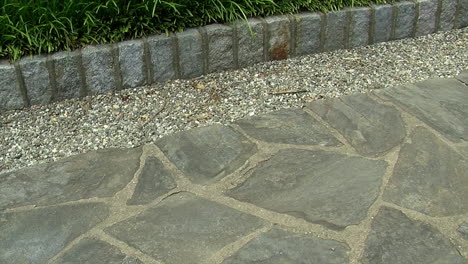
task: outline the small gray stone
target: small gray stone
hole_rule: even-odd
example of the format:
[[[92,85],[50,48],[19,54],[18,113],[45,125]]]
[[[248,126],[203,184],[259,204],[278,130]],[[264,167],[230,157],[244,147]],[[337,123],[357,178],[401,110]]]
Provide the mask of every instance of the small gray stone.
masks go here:
[[[458,154],[439,139],[436,138],[428,129],[421,127],[417,127],[410,136],[410,143],[405,143],[402,147],[392,176],[384,192],[383,199],[401,206],[410,209],[432,216],[442,217],[468,213],[468,166],[467,159]]]
[[[403,2],[398,2],[394,4],[394,11],[396,12],[395,25],[394,34],[393,39],[402,39],[406,38],[413,37],[415,28],[414,28],[416,16],[416,7],[414,2],[402,1]]]
[[[318,53],[321,47],[321,31],[322,15],[318,13],[301,13],[295,16],[297,28],[296,37],[296,56],[301,56],[309,54]]]
[[[132,40],[118,43],[119,53],[119,60],[120,70],[122,77],[122,84],[123,88],[133,88],[138,86],[142,86],[145,82],[145,69],[143,55],[144,51],[143,42],[140,40]]]
[[[465,71],[461,73],[455,77],[457,79],[467,85],[468,85],[468,71]]]
[[[200,184],[214,182],[228,175],[237,169],[245,163],[249,157],[253,155],[257,150],[256,145],[251,142],[244,136],[228,127],[219,125],[211,125],[213,126],[197,128],[187,131],[164,137],[155,143],[164,153],[192,182]]]
[[[249,27],[243,22],[239,22],[235,23],[236,28],[237,32],[238,42],[238,57],[239,67],[242,68],[254,65],[255,64],[264,61],[264,46],[263,39],[264,35],[262,22],[257,19],[249,19],[248,22]]]
[[[290,42],[291,38],[290,25],[290,20],[285,16],[273,16],[265,18],[267,24],[268,36],[269,36],[268,43],[268,55],[271,60],[283,60],[289,58],[290,54]]]
[[[0,64],[0,110],[5,109],[9,110],[10,109],[17,109],[21,108],[25,106],[20,92],[16,78],[16,74],[14,66],[9,64],[7,61],[2,61]]]
[[[392,37],[392,33],[393,7],[390,5],[377,5],[372,7],[374,14],[374,28],[372,33],[373,37],[372,43],[377,43],[389,41]]]
[[[179,57],[180,61],[181,77],[186,78],[198,77],[204,74],[203,63],[203,54],[202,39],[200,33],[195,29],[189,29],[185,31],[180,33],[175,33],[178,39]]]
[[[415,36],[420,36],[430,34],[436,32],[436,19],[438,7],[438,0],[418,0],[417,5],[418,10],[418,14],[419,14],[416,26]]]
[[[257,166],[250,177],[240,185],[227,191],[227,195],[241,201],[253,204],[260,207],[280,213],[287,214],[298,217],[310,222],[320,224],[332,229],[340,230],[352,224],[357,224],[366,217],[368,209],[378,196],[381,183],[387,164],[383,161],[377,161],[330,152],[293,149],[281,150],[271,158]]]
[[[326,14],[326,20],[327,22],[325,36],[325,43],[324,47],[325,51],[329,51],[346,48],[346,42],[347,34],[346,29],[347,29],[349,10],[341,10],[339,11],[331,12]]]
[[[203,263],[217,251],[230,244],[264,226],[264,221],[256,217],[238,211],[220,204],[197,197],[189,193],[178,193],[165,199],[156,207],[148,209],[136,216],[114,225],[103,230],[116,238],[164,263],[170,264]]]
[[[441,0],[440,4],[441,4],[440,12],[439,29],[441,31],[448,31],[453,29],[455,21],[457,9],[457,0]]]
[[[82,61],[85,72],[87,87],[90,92],[94,94],[98,94],[109,93],[116,89],[116,81],[114,77],[113,58],[110,45],[102,45],[98,46],[89,46],[85,47],[82,51]]]
[[[263,115],[234,122],[238,125],[250,136],[263,141],[286,144],[309,145],[334,146],[338,146],[342,145],[336,138],[331,135],[329,130],[318,122],[302,111],[297,109],[286,109]]]
[[[47,68],[46,61],[46,57],[40,56],[35,56],[31,58],[27,57],[22,59],[19,63],[27,92],[27,95],[31,104],[33,105],[38,104],[47,104],[51,102],[52,96],[52,88],[49,77],[49,72]]]
[[[53,163],[43,164],[15,171],[0,175],[0,209],[29,205],[48,205],[77,200],[95,197],[110,197],[123,188],[133,177],[139,166],[139,158],[142,151],[140,147],[135,149],[113,149],[93,151],[87,153],[69,157]]]
[[[364,46],[369,44],[369,35],[371,16],[371,8],[354,8],[350,10],[351,14],[351,22],[350,26],[349,33],[348,47],[351,48],[360,46]]]
[[[208,40],[208,49],[209,63],[208,69],[209,73],[214,72],[229,70],[234,68],[233,43],[233,29],[229,26],[217,24],[214,24],[205,26],[206,31]]]
[[[162,34],[162,35],[151,36],[147,39],[151,60],[153,72],[153,80],[150,80],[154,83],[168,81],[176,78],[176,75],[173,56],[174,56],[172,47],[173,43],[171,37]]]
[[[80,76],[80,72],[79,68],[81,67],[78,62],[80,54],[77,52],[60,52],[52,55],[55,67],[55,76],[57,85],[58,95],[59,100],[67,99],[76,98],[80,97],[83,85]]]
[[[457,230],[462,236],[463,238],[468,240],[468,222],[463,222],[465,223],[460,224],[459,228]]]
[[[363,264],[396,264],[419,263],[440,263],[461,264],[465,263],[462,256],[457,252],[456,247],[445,237],[440,232],[429,225],[422,222],[413,220],[409,218],[399,210],[386,207],[382,207],[374,218],[371,226],[371,230],[365,242],[365,246],[362,261]]]
[[[311,103],[307,107],[313,111],[341,133],[356,150],[360,154],[368,156],[377,156],[390,150],[401,143],[406,134],[405,130],[405,126],[398,111],[395,107],[377,103],[366,95],[355,95],[345,96],[339,99],[325,100]]]
[[[30,211],[24,211],[4,213],[0,212],[0,263],[24,263],[45,264],[51,258],[66,247],[72,240],[85,233],[102,221],[109,215],[109,211],[108,207],[101,203],[84,203],[78,204],[37,209]]]
[[[281,264],[309,264],[313,263],[328,264],[341,264],[348,263],[348,258],[347,253],[350,249],[346,244],[331,240],[327,240],[311,236],[291,233],[278,229],[274,229],[261,235],[248,243],[232,256],[224,261],[223,264],[241,264],[258,263]]]
[[[460,0],[459,3],[457,15],[456,24],[456,28],[460,28],[467,27],[468,25],[468,0]]]
[[[161,161],[153,157],[149,157],[151,158],[146,159],[145,164],[141,173],[140,178],[136,187],[134,193],[132,197],[127,203],[129,205],[135,205],[146,204],[176,188],[177,185],[174,179],[174,175],[169,171],[165,168]]]

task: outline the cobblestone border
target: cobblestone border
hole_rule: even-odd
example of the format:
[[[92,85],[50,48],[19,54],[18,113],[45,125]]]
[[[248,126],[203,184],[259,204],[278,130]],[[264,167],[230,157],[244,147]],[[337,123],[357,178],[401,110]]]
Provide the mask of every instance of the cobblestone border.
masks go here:
[[[45,56],[40,55],[22,59],[12,65],[7,61],[0,61],[0,110],[15,109],[94,94],[106,93],[179,78],[191,78],[214,72],[241,68],[265,61],[286,59],[292,57],[344,48],[349,48],[387,41],[419,36],[468,26],[468,0],[417,0],[398,2],[392,5],[378,5],[366,8],[350,8],[325,14],[321,13],[304,13],[293,15],[249,19],[250,31],[243,21],[227,25],[210,25],[169,35],[159,35],[113,44],[94,46],[71,52],[61,52]]]

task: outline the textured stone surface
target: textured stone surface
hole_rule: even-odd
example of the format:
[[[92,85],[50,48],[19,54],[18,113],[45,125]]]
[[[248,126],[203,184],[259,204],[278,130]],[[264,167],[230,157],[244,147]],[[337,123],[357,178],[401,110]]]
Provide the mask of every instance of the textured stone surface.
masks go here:
[[[85,72],[87,86],[89,91],[94,94],[110,93],[116,89],[116,81],[114,77],[113,59],[111,51],[110,45],[103,45],[99,46],[89,46],[85,47],[82,51],[82,61]]]
[[[79,58],[77,58],[81,55],[77,52],[61,52],[51,55],[54,62],[55,73],[55,77],[57,85],[58,99],[60,100],[67,99],[76,98],[80,97],[82,89],[83,84],[80,76],[80,71]]]
[[[161,161],[153,157],[151,157],[146,159],[145,164],[141,173],[139,180],[132,197],[126,204],[132,205],[139,204],[146,204],[176,188],[177,185],[174,179],[174,175],[168,170],[164,166]]]
[[[327,22],[325,36],[325,43],[324,48],[326,51],[330,51],[338,49],[346,48],[346,42],[347,34],[346,30],[348,26],[344,26],[348,24],[348,10],[341,10],[339,11],[331,12],[326,14],[326,20]]]
[[[410,219],[404,214],[398,210],[386,207],[382,207],[373,220],[370,232],[365,242],[365,246],[362,263],[367,264],[396,264],[419,263],[440,263],[461,264],[465,263],[454,245],[436,229],[424,223]]]
[[[250,31],[245,22],[234,23],[237,31],[238,43],[238,62],[240,68],[246,67],[264,61],[264,39],[263,26],[260,20],[256,19],[249,19],[248,22],[250,27]]]
[[[354,8],[350,10],[351,16],[351,22],[350,26],[349,33],[348,47],[353,48],[351,47],[366,46],[369,42],[369,33],[371,17],[371,8]]]
[[[290,41],[291,37],[290,26],[290,21],[287,17],[283,16],[274,16],[265,18],[267,24],[268,36],[269,36],[268,43],[268,55],[271,60],[283,60],[289,58],[290,54]]]
[[[463,222],[465,223],[460,224],[459,228],[457,230],[462,236],[463,238],[468,240],[468,222]]]
[[[410,142],[403,145],[400,152],[399,157],[394,169],[393,175],[386,188],[383,196],[384,200],[397,204],[404,207],[424,213],[431,216],[449,216],[468,213],[468,159],[461,156],[436,137],[425,128],[419,127],[411,134]]]
[[[286,109],[271,113],[235,122],[238,125],[250,136],[254,138],[268,142],[287,144],[308,145],[334,146],[338,146],[342,145],[336,138],[331,135],[329,130],[307,114],[300,110],[296,109]]]
[[[74,246],[69,250],[62,256],[50,264],[94,264],[98,263],[115,264],[142,264],[144,263],[132,256],[125,255],[118,249],[113,247],[107,243],[99,240],[93,239],[84,239]]]
[[[209,73],[214,72],[229,70],[234,68],[233,43],[233,29],[229,26],[217,24],[204,26],[206,30],[208,41],[208,49],[209,63],[208,69]]]
[[[132,178],[139,166],[139,158],[141,154],[141,148],[135,149],[113,149],[94,151],[87,153],[69,157],[57,162],[37,165],[32,167],[19,170],[0,175],[0,209],[29,205],[47,205],[70,201],[95,197],[107,197],[111,196],[124,187]]]
[[[143,42],[142,40],[132,40],[118,43],[119,53],[119,60],[120,70],[122,78],[122,84],[123,88],[132,88],[143,85],[145,82],[146,77],[144,61],[143,55],[144,51]]]
[[[45,263],[63,249],[74,239],[105,219],[109,213],[108,208],[102,204],[98,203],[88,203],[84,204],[52,207],[47,208],[37,209],[33,211],[25,211],[5,213],[0,212],[0,249],[0,263],[34,263],[40,264]]]
[[[181,77],[186,78],[197,77],[203,75],[203,57],[202,38],[197,29],[189,29],[185,31],[176,34],[178,41],[179,57],[180,61]]]
[[[320,52],[321,44],[321,29],[322,15],[315,13],[302,13],[295,16],[297,28],[296,37],[296,55],[299,56],[316,53]]]
[[[377,5],[372,7],[374,14],[374,26],[372,34],[373,36],[373,43],[377,43],[389,41],[392,37],[392,27],[393,7],[390,5]]]
[[[416,26],[415,36],[420,36],[430,34],[436,31],[436,20],[438,5],[438,0],[419,0],[417,6],[419,15]]]
[[[49,72],[46,65],[46,57],[40,56],[35,56],[31,58],[23,58],[19,63],[24,81],[26,87],[27,93],[29,100],[32,105],[37,104],[46,104],[51,102],[52,96],[52,89],[49,77]]]
[[[180,193],[171,196],[164,200],[156,207],[148,209],[136,216],[105,229],[106,232],[132,246],[166,264],[202,263],[214,253],[229,244],[255,231],[264,225],[263,220],[222,205],[200,198],[188,193]]]
[[[212,125],[214,126],[198,128],[164,137],[155,143],[177,167],[192,181],[196,183],[209,183],[220,179],[231,173],[245,163],[248,158],[256,152],[256,145],[252,143],[246,138],[239,133],[227,127],[218,125]]]
[[[341,264],[348,263],[347,251],[349,251],[349,247],[345,244],[335,241],[322,239],[315,237],[292,233],[276,229],[270,231],[261,235],[248,243],[243,247],[233,256],[225,260],[222,264],[240,264],[259,263],[282,264],[306,264],[310,263],[333,264]]]
[[[398,2],[394,4],[394,12],[396,12],[395,24],[394,35],[393,39],[402,39],[412,37],[414,33],[415,27],[414,29],[414,24],[416,17],[416,7],[414,2],[404,1],[402,2]]]
[[[364,159],[331,152],[288,149],[280,151],[270,159],[260,164],[246,181],[231,190],[227,191],[227,195],[241,201],[246,202],[277,212],[287,214],[334,229],[341,229],[352,224],[357,224],[366,216],[368,208],[377,198],[383,175],[387,166],[385,162]]]
[[[456,79],[457,79],[467,85],[468,85],[468,71],[465,71],[461,73],[457,76],[456,75]]]
[[[457,6],[457,0],[441,0],[441,10],[439,24],[439,30],[444,31],[448,31],[454,28],[454,24],[456,16]]]
[[[172,42],[171,37],[164,35],[157,35],[148,37],[147,41],[149,49],[151,61],[151,65],[153,73],[153,78],[152,82],[156,83],[158,82],[162,82],[176,78],[176,76],[174,64]]]
[[[0,109],[18,109],[24,107],[23,99],[19,91],[18,84],[16,79],[16,75],[14,66],[9,64],[7,61],[2,61],[0,64]]]
[[[461,0],[459,1],[458,12],[456,22],[456,27],[459,28],[460,28],[468,26],[468,0]]]
[[[392,89],[386,90],[383,94],[412,114],[441,133],[448,138],[455,142],[468,141],[468,107],[468,90],[466,85],[454,79],[432,79],[412,85],[402,86]]]
[[[375,156],[390,150],[400,144],[406,133],[403,121],[400,116],[400,114],[395,107],[376,103],[366,95],[355,95],[353,96],[346,96],[340,99],[326,100],[311,103],[307,107],[313,111],[341,133],[360,155]]]

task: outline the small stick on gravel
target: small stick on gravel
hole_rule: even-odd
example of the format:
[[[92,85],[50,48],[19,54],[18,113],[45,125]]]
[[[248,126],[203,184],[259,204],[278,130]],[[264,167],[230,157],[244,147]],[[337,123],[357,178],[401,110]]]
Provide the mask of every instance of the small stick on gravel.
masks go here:
[[[271,92],[268,94],[273,95],[278,95],[291,94],[304,93],[309,91],[307,90],[283,90],[285,91]]]

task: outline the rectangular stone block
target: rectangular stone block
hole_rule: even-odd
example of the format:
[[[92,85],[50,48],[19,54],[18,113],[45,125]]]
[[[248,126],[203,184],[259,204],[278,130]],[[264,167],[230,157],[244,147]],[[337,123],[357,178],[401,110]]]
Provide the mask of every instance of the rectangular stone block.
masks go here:
[[[144,62],[144,46],[142,40],[132,40],[118,43],[119,53],[118,59],[119,61],[120,71],[122,78],[122,86],[125,90],[125,88],[132,88],[144,85],[146,80],[146,68]]]
[[[175,70],[173,48],[173,42],[170,36],[166,36],[164,33],[159,35],[148,37],[147,41],[150,55],[151,66],[153,75],[151,82],[155,83],[160,82],[164,82],[176,78],[176,74]]]
[[[346,48],[347,29],[348,19],[348,10],[339,10],[341,11],[331,12],[326,14],[327,20],[326,30],[325,35],[325,42],[324,49],[327,51],[329,51]]]
[[[0,62],[0,110],[4,110],[17,109],[21,108],[25,106],[21,93],[19,91],[19,85],[16,78],[16,74],[14,66],[9,63],[9,62],[5,60]]]
[[[399,2],[394,4],[394,9],[396,13],[395,22],[395,26],[393,39],[402,39],[412,37],[414,36],[414,28],[416,16],[416,7],[414,2],[405,1]]]
[[[438,0],[418,0],[417,5],[418,14],[418,18],[416,24],[415,36],[421,36],[433,33],[436,31],[436,19],[438,7]]]
[[[256,19],[248,19],[248,26],[242,21],[235,23],[236,31],[237,29],[238,49],[238,59],[239,67],[241,68],[253,65],[264,61],[264,40],[263,26],[260,20]]]
[[[234,62],[233,45],[233,29],[229,26],[217,24],[205,26],[208,42],[208,73],[223,71],[235,68]]]
[[[438,30],[441,31],[448,31],[453,29],[457,10],[457,0],[441,0],[441,9],[439,21],[439,25]]]
[[[297,29],[296,36],[296,55],[299,56],[321,52],[321,31],[322,15],[318,13],[302,13],[295,16]]]
[[[57,98],[60,100],[66,99],[77,98],[82,95],[83,85],[80,77],[79,52],[60,52],[52,55],[52,59],[54,63],[55,73],[55,78],[57,85]]]
[[[369,44],[369,35],[371,16],[371,8],[354,8],[350,10],[351,16],[351,22],[349,28],[349,32],[348,47],[353,48],[353,47],[364,46]]]
[[[268,47],[268,56],[267,54],[269,60],[282,60],[287,59],[290,55],[290,43],[291,39],[290,24],[290,20],[285,16],[272,16],[264,19],[267,25]]]
[[[467,27],[468,25],[468,0],[460,0],[459,2],[457,15],[455,28],[460,28]]]
[[[116,83],[113,64],[114,63],[110,45],[103,45],[99,46],[89,46],[85,47],[82,51],[82,60],[84,71],[85,69],[86,84],[89,92],[96,94],[110,93],[116,89]]]
[[[372,6],[373,18],[373,28],[371,33],[372,37],[372,43],[386,42],[392,39],[392,35],[393,7],[390,5],[378,5],[376,6]]]
[[[22,75],[26,89],[28,98],[31,105],[40,104],[47,104],[51,102],[53,93],[52,90],[49,73],[46,62],[46,57],[42,56],[35,56],[31,58],[26,58],[22,59],[19,63],[21,69]]]
[[[182,78],[190,78],[200,76],[204,74],[203,57],[203,51],[202,38],[198,30],[194,29],[189,29],[185,31],[176,34],[178,40],[179,58],[180,69]]]

